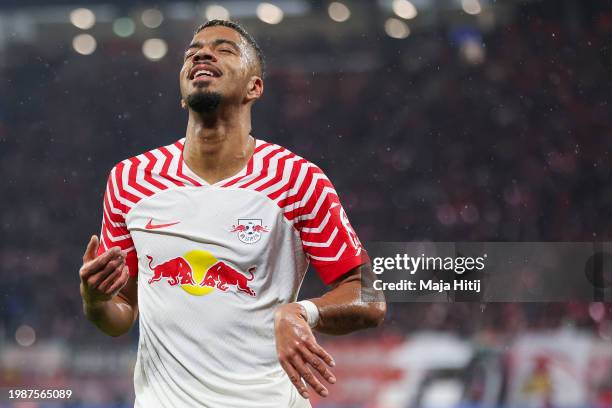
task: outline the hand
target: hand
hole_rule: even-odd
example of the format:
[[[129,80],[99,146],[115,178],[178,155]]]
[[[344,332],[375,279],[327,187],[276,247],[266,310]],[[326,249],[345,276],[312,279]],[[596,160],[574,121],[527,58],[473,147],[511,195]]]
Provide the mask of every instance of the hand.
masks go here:
[[[128,269],[124,262],[127,254],[118,247],[113,247],[101,255],[96,257],[99,246],[99,242],[97,236],[92,236],[83,256],[83,264],[79,271],[81,281],[80,288],[82,298],[87,305],[94,305],[105,302],[113,298],[125,285],[129,279]]]
[[[302,379],[322,397],[326,397],[329,393],[312,371],[312,367],[330,384],[336,383],[336,379],[327,366],[333,367],[335,364],[332,357],[318,344],[307,322],[303,306],[295,303],[279,306],[275,314],[275,331],[277,354],[281,365],[296,388],[304,398],[309,398],[308,390]]]

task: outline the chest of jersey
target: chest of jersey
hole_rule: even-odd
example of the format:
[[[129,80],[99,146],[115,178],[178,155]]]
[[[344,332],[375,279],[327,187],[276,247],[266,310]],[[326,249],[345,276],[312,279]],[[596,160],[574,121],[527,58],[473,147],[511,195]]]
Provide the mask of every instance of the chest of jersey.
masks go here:
[[[204,295],[214,290],[238,292],[254,298],[258,292],[253,288],[267,279],[275,256],[279,252],[293,252],[292,238],[294,233],[275,204],[258,192],[242,189],[206,187],[185,187],[163,191],[141,201],[130,212],[125,222],[132,236],[139,260],[139,280],[154,285],[181,287],[193,295]]]

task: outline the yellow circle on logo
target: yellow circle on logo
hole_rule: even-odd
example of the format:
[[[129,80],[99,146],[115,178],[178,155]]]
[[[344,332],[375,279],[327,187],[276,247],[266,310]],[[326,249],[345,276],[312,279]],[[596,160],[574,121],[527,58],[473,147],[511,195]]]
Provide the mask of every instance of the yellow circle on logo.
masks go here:
[[[188,262],[192,269],[193,280],[197,283],[194,285],[186,284],[181,286],[181,288],[191,295],[199,296],[206,295],[214,291],[214,287],[204,286],[199,286],[204,280],[207,270],[218,261],[210,252],[203,250],[192,250],[183,255],[183,258]]]

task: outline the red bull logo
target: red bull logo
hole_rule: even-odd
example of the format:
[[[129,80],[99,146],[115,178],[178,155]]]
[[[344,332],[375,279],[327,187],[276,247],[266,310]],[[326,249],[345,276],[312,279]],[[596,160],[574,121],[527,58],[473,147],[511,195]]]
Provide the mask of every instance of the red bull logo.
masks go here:
[[[199,296],[206,295],[217,289],[225,292],[233,287],[237,291],[254,297],[257,293],[249,286],[254,277],[255,265],[247,269],[248,276],[224,262],[216,259],[210,252],[203,250],[192,250],[181,256],[154,265],[153,257],[146,255],[149,260],[148,265],[153,274],[148,281],[150,285],[164,280],[171,286],[179,286],[189,294]]]
[[[153,258],[147,254],[149,261],[149,268],[153,271],[153,275],[148,282],[150,284],[159,281],[164,278],[165,278],[172,287],[180,283],[181,285],[188,284],[195,285],[192,274],[192,269],[188,262],[184,258],[180,257],[174,258],[156,266],[152,266]]]
[[[248,244],[252,244],[258,242],[261,238],[263,233],[269,232],[269,229],[263,226],[261,219],[238,219],[238,223],[236,225],[232,225],[232,227],[229,232],[237,232],[238,237],[240,241]]]
[[[247,285],[254,277],[253,273],[257,268],[253,266],[247,270],[250,275],[249,278],[234,269],[221,261],[212,266],[208,271],[201,285],[206,286],[215,287],[223,291],[227,291],[230,285],[235,286],[237,290],[248,294],[253,297],[257,294]]]

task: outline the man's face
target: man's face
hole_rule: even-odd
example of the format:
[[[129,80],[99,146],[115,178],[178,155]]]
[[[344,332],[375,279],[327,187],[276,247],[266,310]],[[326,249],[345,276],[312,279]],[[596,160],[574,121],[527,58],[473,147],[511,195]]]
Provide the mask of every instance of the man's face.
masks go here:
[[[248,90],[252,77],[256,75],[254,68],[255,54],[248,44],[239,33],[228,27],[215,26],[205,28],[195,35],[184,55],[184,60],[180,75],[180,88],[183,101],[188,101],[199,93],[216,94],[223,100],[243,101]]]

